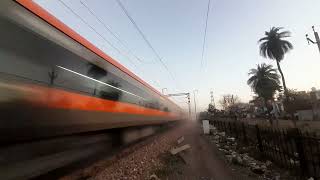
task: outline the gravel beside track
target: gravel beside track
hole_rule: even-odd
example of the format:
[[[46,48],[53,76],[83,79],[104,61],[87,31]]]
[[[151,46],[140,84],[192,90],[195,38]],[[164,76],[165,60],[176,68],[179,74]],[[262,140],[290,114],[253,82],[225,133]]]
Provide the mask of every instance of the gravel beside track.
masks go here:
[[[98,161],[89,167],[82,169],[76,171],[59,179],[64,180],[85,179],[96,180],[104,180],[135,179],[149,179],[153,172],[154,168],[159,167],[164,165],[162,161],[159,159],[159,155],[169,151],[176,143],[176,140],[182,135],[185,130],[185,125],[178,125],[163,132],[161,132],[140,142],[130,145],[123,149],[119,152],[112,156]]]
[[[153,140],[138,150],[122,158],[117,162],[111,166],[108,167],[100,173],[90,179],[94,180],[117,179],[148,179],[151,175],[151,171],[155,168],[163,165],[161,161],[158,157],[163,153],[168,152],[176,142],[176,141],[182,134],[185,127],[181,126],[169,130],[169,131],[162,133],[151,138],[149,141]]]

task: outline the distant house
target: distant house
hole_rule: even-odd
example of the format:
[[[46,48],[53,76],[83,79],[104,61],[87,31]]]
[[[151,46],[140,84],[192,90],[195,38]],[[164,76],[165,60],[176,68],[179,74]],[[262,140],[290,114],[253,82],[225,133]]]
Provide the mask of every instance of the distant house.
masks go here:
[[[299,120],[320,120],[320,90],[316,90],[315,88],[312,88],[312,91],[307,92],[303,91],[299,91],[294,93],[290,98],[290,103],[286,106],[290,109],[288,110],[294,111],[294,113],[295,117]]]
[[[284,96],[279,96],[278,99],[272,102],[267,102],[266,104],[270,103],[272,105],[272,109],[271,113],[278,112],[274,115],[280,115],[280,118],[287,118],[291,119],[293,114],[295,119],[303,121],[304,120],[320,120],[320,90],[313,88],[311,91],[301,91],[289,90],[289,102],[284,100]],[[254,109],[253,114],[257,116],[264,114],[266,110],[264,101],[260,98],[256,98],[250,101],[250,106]]]

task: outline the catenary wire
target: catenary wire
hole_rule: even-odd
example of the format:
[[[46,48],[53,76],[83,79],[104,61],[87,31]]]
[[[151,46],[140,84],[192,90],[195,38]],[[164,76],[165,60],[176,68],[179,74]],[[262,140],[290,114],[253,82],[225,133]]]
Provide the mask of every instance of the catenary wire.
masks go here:
[[[119,38],[119,34],[118,36],[115,32],[112,31],[111,27],[107,25],[107,24],[103,22],[103,20],[96,15],[93,11],[87,4],[80,0],[80,2],[88,11],[93,17],[97,19],[97,21],[99,21],[108,32],[116,39],[117,39],[120,44],[127,49],[128,54],[130,54],[136,59],[140,62],[143,63],[149,63],[151,62],[147,62],[143,60],[136,55],[132,52],[131,48],[129,48],[126,44],[128,43],[126,43]]]
[[[117,51],[117,52],[127,58],[130,63],[136,68],[137,68],[137,66],[128,56],[124,54],[109,41],[104,37],[103,37],[101,33],[100,33],[96,30],[87,22],[78,14],[70,7],[61,0],[59,0],[62,4],[76,16],[84,23],[92,30],[101,38]]]
[[[207,10],[206,17],[205,29],[204,33],[203,42],[202,48],[201,63],[201,69],[203,66],[204,56],[205,48],[206,40],[207,32],[208,18],[209,18],[210,6],[211,0],[208,0]]]
[[[152,45],[146,37],[145,35],[134,20],[131,16],[127,10],[121,2],[120,0],[116,0],[116,1],[126,15],[137,30],[141,36],[148,46],[156,56],[159,61],[161,64],[167,71],[170,75],[172,79],[175,83],[175,86],[177,82],[173,74],[169,69],[168,67],[163,61],[159,54]]]
[[[87,22],[78,14],[70,7],[65,3],[61,0],[58,1],[64,6],[77,17],[85,24],[96,33],[100,37],[105,41],[118,52],[118,53],[127,58],[130,63],[137,69],[139,69],[139,71],[143,72],[128,56],[124,54],[109,41],[105,38],[97,31]],[[158,86],[160,87],[159,83],[155,81],[151,81],[154,83]]]

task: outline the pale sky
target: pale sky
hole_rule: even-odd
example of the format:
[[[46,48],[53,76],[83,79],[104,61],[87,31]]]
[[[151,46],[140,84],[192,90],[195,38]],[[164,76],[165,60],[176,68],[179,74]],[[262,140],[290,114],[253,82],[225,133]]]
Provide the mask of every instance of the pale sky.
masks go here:
[[[201,55],[207,5],[208,0],[120,0],[164,61],[174,76],[174,81],[170,75],[163,67],[118,5],[115,0],[82,0],[105,24],[111,28],[126,45],[126,48],[114,38],[95,17],[91,15],[79,0],[61,0],[86,21],[95,31],[77,17],[58,0],[34,0],[39,4],[63,22],[160,91],[164,88],[168,88],[167,93],[190,92],[197,88],[197,104],[201,111],[207,107],[210,101],[210,91],[213,91],[216,104],[223,94],[237,94],[243,102],[247,102],[251,99],[253,94],[250,88],[246,83],[249,69],[254,68],[256,64],[264,62],[270,63],[276,67],[276,62],[263,58],[259,54],[257,40],[263,36],[265,31],[273,26],[282,27],[292,32],[292,37],[287,39],[293,43],[294,49],[285,58],[281,64],[286,80],[288,88],[303,90],[309,90],[313,87],[320,88],[319,72],[320,62],[320,55],[316,45],[308,45],[304,35],[309,32],[309,37],[314,38],[311,27],[313,24],[320,31],[319,15],[320,0],[270,0],[266,1],[256,0],[211,0],[204,60],[204,66],[201,68]],[[122,52],[120,54],[98,35],[95,30]],[[176,98],[176,102],[182,107],[187,108],[184,98]],[[137,60],[134,55],[138,56],[143,62]],[[128,54],[128,46],[132,53]]]

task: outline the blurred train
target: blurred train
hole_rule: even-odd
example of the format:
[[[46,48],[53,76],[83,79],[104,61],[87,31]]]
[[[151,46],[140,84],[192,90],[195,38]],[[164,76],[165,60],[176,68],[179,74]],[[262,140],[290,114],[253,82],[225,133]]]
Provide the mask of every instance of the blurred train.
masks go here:
[[[90,132],[114,128],[160,124],[183,119],[185,114],[178,106],[120,64],[104,53],[31,0],[0,0],[0,111],[1,115],[0,126],[0,142],[4,144],[14,142],[55,137],[84,132]]]

